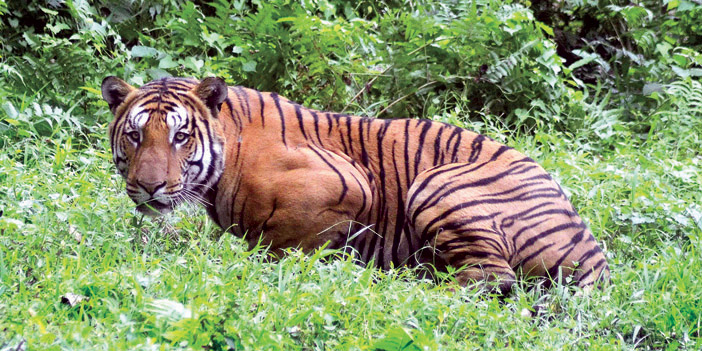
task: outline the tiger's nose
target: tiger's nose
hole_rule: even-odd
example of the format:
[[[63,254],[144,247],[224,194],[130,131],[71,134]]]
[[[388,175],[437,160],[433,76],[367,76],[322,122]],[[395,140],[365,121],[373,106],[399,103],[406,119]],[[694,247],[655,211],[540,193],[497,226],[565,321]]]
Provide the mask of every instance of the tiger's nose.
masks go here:
[[[167,183],[166,181],[158,182],[160,181],[153,182],[145,181],[141,181],[137,180],[136,183],[148,193],[148,194],[153,196],[157,191],[165,187]]]

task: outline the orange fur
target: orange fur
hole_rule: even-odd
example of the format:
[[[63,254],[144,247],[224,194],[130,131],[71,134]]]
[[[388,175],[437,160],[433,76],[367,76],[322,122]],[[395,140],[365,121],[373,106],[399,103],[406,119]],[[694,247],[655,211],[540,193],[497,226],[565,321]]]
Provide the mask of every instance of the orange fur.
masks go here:
[[[308,252],[328,242],[332,248],[353,248],[364,262],[373,261],[382,268],[429,263],[441,268],[450,265],[462,269],[458,282],[499,280],[501,290],[509,290],[518,268],[526,275],[547,276],[559,272],[574,276],[581,286],[590,286],[610,275],[606,260],[593,237],[559,187],[540,166],[517,151],[485,137],[454,126],[423,120],[378,120],[310,110],[275,94],[224,85],[223,81],[212,78],[205,80],[163,79],[136,89],[115,78],[106,78],[102,92],[116,116],[109,131],[116,165],[127,181],[128,194],[147,212],[144,202],[152,201],[162,214],[184,200],[201,201],[217,224],[255,244],[261,241],[277,253],[288,247],[298,247]],[[164,184],[163,192],[150,194],[149,184]],[[176,142],[173,135],[178,131],[189,136],[185,143]],[[193,184],[192,179],[202,179],[202,184]],[[134,129],[143,136],[138,141]]]

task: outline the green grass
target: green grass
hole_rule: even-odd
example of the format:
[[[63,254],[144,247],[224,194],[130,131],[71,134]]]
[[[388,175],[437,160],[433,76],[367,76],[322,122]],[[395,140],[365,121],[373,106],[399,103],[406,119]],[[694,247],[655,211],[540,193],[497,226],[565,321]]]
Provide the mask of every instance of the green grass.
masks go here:
[[[217,1],[199,4],[180,1],[77,2],[0,2],[0,246],[0,351],[76,349],[414,350],[518,349],[537,350],[702,349],[702,85],[700,81],[699,6],[689,1],[667,1],[665,11],[654,0],[620,7],[603,2],[564,1],[555,7],[543,7],[537,2],[463,1],[363,1],[352,7],[348,1]],[[137,215],[112,164],[105,128],[111,116],[100,96],[100,81],[111,73],[137,84],[168,74],[199,77],[223,76],[231,83],[275,91],[306,104],[374,115],[390,107],[387,115],[422,115],[471,128],[519,149],[542,164],[560,182],[603,247],[612,269],[612,284],[585,297],[561,285],[547,291],[523,282],[505,299],[418,279],[407,269],[384,272],[354,264],[352,258],[323,250],[309,257],[294,251],[278,262],[267,259],[265,250],[247,251],[242,241],[216,227],[197,207],[183,207],[164,219],[153,220]],[[555,41],[573,36],[583,45],[580,61],[567,65],[555,49],[575,49]],[[73,307],[61,301],[69,293],[87,298]],[[537,305],[543,313],[522,318],[522,311]],[[556,14],[544,23],[532,21],[547,12]]]
[[[493,117],[484,123],[468,125],[520,149],[540,162],[561,182],[605,249],[612,268],[612,285],[583,297],[561,285],[546,291],[523,283],[504,300],[475,291],[419,280],[408,270],[380,271],[359,266],[350,257],[322,250],[309,257],[294,251],[280,261],[267,260],[265,250],[247,251],[242,241],[221,231],[196,207],[184,207],[164,219],[152,220],[136,214],[111,163],[108,143],[101,133],[74,138],[71,131],[56,130],[51,138],[30,131],[22,139],[5,137],[0,158],[0,349],[164,349],[339,350],[412,350],[527,349],[531,350],[692,349],[702,348],[702,254],[701,159],[696,153],[697,142],[663,135],[642,140],[624,128],[615,138],[598,140],[588,133],[572,136],[543,128],[524,133],[501,130]],[[73,307],[61,300],[69,292],[89,298]],[[532,318],[521,317],[522,310],[537,305],[545,312]],[[449,113],[436,119],[458,121]],[[106,126],[95,126],[95,132],[103,133]]]

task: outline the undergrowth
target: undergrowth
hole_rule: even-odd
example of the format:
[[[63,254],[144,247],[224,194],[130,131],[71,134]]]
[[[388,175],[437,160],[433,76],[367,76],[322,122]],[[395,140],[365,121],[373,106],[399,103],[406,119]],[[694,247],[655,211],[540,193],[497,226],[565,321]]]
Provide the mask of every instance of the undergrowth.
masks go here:
[[[702,155],[702,97],[699,17],[702,7],[688,1],[625,3],[565,2],[513,2],[361,1],[354,3],[339,1],[214,1],[207,4],[179,1],[87,2],[83,1],[25,2],[0,0],[0,243],[0,350],[68,349],[405,350],[528,349],[533,350],[702,349]],[[357,264],[351,256],[323,249],[307,257],[294,250],[279,261],[269,259],[264,247],[248,251],[242,241],[216,227],[198,207],[183,207],[165,218],[154,220],[137,215],[112,164],[106,131],[111,115],[100,98],[100,82],[107,74],[117,74],[136,84],[167,75],[196,76],[221,75],[230,83],[275,91],[313,107],[380,117],[422,117],[464,126],[517,148],[543,165],[560,183],[601,244],[612,268],[612,284],[585,296],[564,284],[547,290],[532,282],[521,282],[506,298],[420,279],[409,269],[382,271]]]

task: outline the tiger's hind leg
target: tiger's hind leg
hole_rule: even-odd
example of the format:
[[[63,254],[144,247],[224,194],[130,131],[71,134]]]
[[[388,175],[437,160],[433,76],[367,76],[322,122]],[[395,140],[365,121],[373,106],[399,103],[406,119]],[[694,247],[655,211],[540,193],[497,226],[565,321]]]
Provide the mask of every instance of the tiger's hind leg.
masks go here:
[[[501,294],[506,294],[511,291],[516,279],[515,273],[495,243],[494,236],[486,232],[465,232],[461,230],[442,230],[435,236],[433,244],[436,257],[448,265],[458,269],[455,279],[462,286],[469,286],[473,284]]]
[[[482,287],[489,291],[497,291],[504,295],[510,291],[516,279],[515,273],[499,251],[489,244],[492,240],[487,238],[485,233],[474,233],[470,235],[459,230],[455,231],[442,230],[438,235],[434,235],[432,241],[427,243],[420,249],[416,251],[412,262],[419,265],[420,270],[418,272],[421,277],[431,279],[438,283],[444,281],[435,274],[449,271],[449,267],[456,267],[456,272],[453,276],[455,282],[462,286],[475,286]]]
[[[564,277],[571,276],[583,289],[609,278],[609,272],[606,260],[595,239],[580,218],[556,182],[536,163],[520,154],[507,156],[480,163],[457,163],[440,166],[427,170],[416,177],[408,192],[406,213],[414,241],[427,244],[433,248],[434,256],[457,268],[469,265],[461,277],[462,284],[471,279],[491,280],[493,276],[513,281],[514,268],[520,267],[520,275],[555,279],[561,271]]]
[[[513,248],[494,221],[500,208],[492,206],[483,206],[473,201],[481,196],[480,188],[454,190],[467,182],[461,173],[469,165],[465,164],[450,164],[431,169],[418,175],[408,192],[406,212],[413,238],[417,242],[423,243],[428,247],[423,253],[424,262],[439,267],[451,266],[459,270],[455,276],[458,283],[463,286],[474,284],[482,285],[490,291],[498,291],[503,294],[509,292],[517,277],[510,264]],[[428,249],[432,254],[425,254]]]

